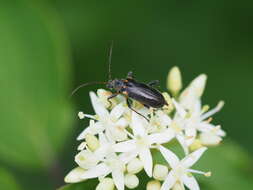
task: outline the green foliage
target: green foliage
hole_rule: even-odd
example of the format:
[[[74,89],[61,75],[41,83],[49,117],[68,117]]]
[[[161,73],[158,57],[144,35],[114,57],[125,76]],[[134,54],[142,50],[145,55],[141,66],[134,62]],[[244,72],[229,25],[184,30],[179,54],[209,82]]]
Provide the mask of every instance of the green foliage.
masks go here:
[[[98,180],[91,179],[86,181],[85,182],[73,184],[69,184],[62,187],[57,190],[81,190],[88,189],[86,190],[91,189],[95,189],[96,185],[98,184]]]
[[[220,98],[224,98],[228,103],[222,113],[217,116],[218,123],[222,123],[229,136],[241,142],[248,150],[252,150],[250,127],[251,122],[252,98],[253,91],[250,87],[252,79],[252,39],[252,33],[249,28],[251,21],[252,10],[248,4],[228,1],[190,2],[167,1],[145,2],[116,1],[104,2],[78,0],[74,1],[65,0],[43,1],[22,0],[2,1],[0,8],[0,157],[0,163],[7,166],[0,166],[0,189],[9,189],[14,190],[27,189],[46,190],[63,183],[63,173],[55,169],[64,170],[65,174],[74,164],[73,154],[75,150],[74,141],[66,148],[68,132],[74,133],[70,119],[74,117],[68,96],[70,92],[69,84],[73,73],[78,84],[82,81],[105,80],[107,71],[105,50],[107,44],[111,39],[115,40],[115,46],[113,56],[113,76],[122,77],[129,70],[133,70],[141,81],[156,79],[161,80],[161,87],[165,86],[165,77],[170,67],[174,65],[180,66],[184,75],[184,85],[199,73],[206,72],[210,79],[208,83],[209,87],[205,93],[209,98],[204,98],[204,102],[210,102],[212,106]],[[208,190],[235,189],[249,189],[253,186],[252,171],[252,161],[242,148],[231,142],[227,142],[218,147],[210,148],[196,166],[197,169],[214,172],[211,178],[199,177],[202,189]],[[83,109],[84,104],[87,113],[92,112],[88,96],[89,87],[80,91],[76,97],[78,108]],[[82,183],[66,185],[60,190],[71,190],[94,189],[99,181],[88,180]],[[138,175],[141,182],[138,189],[144,189],[148,179],[144,173]],[[164,159],[154,151],[156,162],[164,163]],[[73,54],[75,72],[70,65],[70,49]],[[66,39],[65,31],[71,41],[71,50]],[[54,165],[58,158],[64,160]],[[62,27],[61,19],[66,25]],[[55,175],[58,171],[60,176]]]
[[[27,1],[17,1],[8,3],[7,2],[0,6],[0,21],[1,25],[0,36],[0,62],[1,66],[0,73],[1,88],[0,99],[1,110],[0,125],[0,159],[8,163],[24,168],[38,168],[48,166],[54,161],[56,153],[63,147],[66,135],[70,126],[71,109],[67,95],[70,73],[68,50],[65,37],[62,31],[61,25],[53,11],[41,4],[28,3]]]
[[[228,141],[218,147],[209,148],[209,150],[205,152],[203,156],[196,165],[192,167],[203,171],[212,171],[212,177],[207,177],[195,175],[199,180],[201,188],[207,190],[219,190],[228,189],[232,190],[243,189],[248,189],[249,187],[253,187],[253,177],[250,173],[252,170],[251,160],[248,154],[241,148],[235,143]],[[66,185],[58,190],[69,190],[94,189],[97,183],[97,180],[88,180],[81,183]],[[148,180],[148,178],[143,172],[137,176],[140,178],[140,185],[136,189],[140,190],[144,189],[146,184]],[[162,155],[158,152],[154,152],[155,156],[155,162],[161,163],[165,163]],[[176,151],[177,147],[173,150]]]
[[[209,178],[204,177],[200,177],[200,181],[202,184],[203,189],[210,190],[219,190],[228,189],[232,190],[241,189],[249,189],[249,187],[253,187],[253,180],[252,169],[253,171],[252,161],[248,154],[237,144],[230,141],[228,141],[218,147],[211,148],[206,152],[202,158],[199,163],[197,163],[195,168],[207,171],[212,171],[212,176]]]
[[[21,190],[21,189],[17,183],[16,184],[16,179],[14,179],[14,177],[6,170],[2,168],[0,168],[0,189],[5,190]]]

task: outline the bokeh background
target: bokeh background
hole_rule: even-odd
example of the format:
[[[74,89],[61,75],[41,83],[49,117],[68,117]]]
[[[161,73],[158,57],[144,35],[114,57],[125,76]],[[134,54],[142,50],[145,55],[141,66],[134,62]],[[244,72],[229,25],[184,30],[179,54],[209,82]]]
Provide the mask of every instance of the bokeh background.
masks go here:
[[[225,100],[226,104],[223,110],[215,116],[214,123],[221,123],[228,135],[221,147],[211,149],[198,166],[202,169],[213,171],[213,177],[208,179],[200,179],[201,187],[208,190],[241,189],[252,189],[253,185],[252,138],[253,130],[252,122],[253,114],[253,86],[253,3],[249,0],[234,1],[228,0],[207,0],[129,1],[54,0],[47,1],[17,0],[0,0],[0,143],[0,190],[40,190],[55,189],[64,184],[63,179],[67,172],[75,166],[74,159],[77,143],[75,138],[87,124],[85,121],[79,121],[77,117],[78,110],[82,110],[87,113],[93,113],[88,94],[89,90],[94,90],[102,86],[92,86],[82,89],[74,97],[68,98],[72,89],[83,82],[92,81],[107,81],[108,48],[112,39],[114,41],[112,73],[114,77],[123,78],[129,70],[133,71],[138,80],[146,82],[157,78],[161,81],[160,90],[166,90],[166,77],[170,68],[175,65],[179,66],[182,72],[185,86],[200,73],[206,73],[208,77],[207,87],[202,101],[213,106],[221,99]],[[91,189],[96,185],[96,181],[92,180],[82,184],[72,185],[62,188],[67,190]],[[145,189],[143,184],[139,189]]]

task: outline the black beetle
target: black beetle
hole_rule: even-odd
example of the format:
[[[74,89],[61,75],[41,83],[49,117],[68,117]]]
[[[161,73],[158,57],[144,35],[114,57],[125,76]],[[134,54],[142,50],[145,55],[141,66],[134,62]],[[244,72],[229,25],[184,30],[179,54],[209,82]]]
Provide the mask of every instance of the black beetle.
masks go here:
[[[147,84],[142,83],[135,81],[133,77],[133,73],[130,71],[127,75],[126,79],[116,79],[112,80],[111,77],[111,72],[110,65],[111,67],[112,48],[112,44],[110,48],[109,59],[109,81],[107,82],[92,82],[83,84],[77,87],[72,93],[72,95],[79,89],[84,86],[90,85],[93,84],[106,84],[106,87],[112,90],[116,91],[117,92],[108,97],[108,100],[111,104],[110,99],[115,97],[119,94],[121,94],[125,95],[127,104],[130,109],[143,117],[148,120],[147,118],[132,108],[129,98],[133,99],[139,102],[148,108],[152,107],[153,108],[161,108],[165,105],[168,105],[163,96],[159,91],[152,87],[160,82],[157,80],[152,81]]]

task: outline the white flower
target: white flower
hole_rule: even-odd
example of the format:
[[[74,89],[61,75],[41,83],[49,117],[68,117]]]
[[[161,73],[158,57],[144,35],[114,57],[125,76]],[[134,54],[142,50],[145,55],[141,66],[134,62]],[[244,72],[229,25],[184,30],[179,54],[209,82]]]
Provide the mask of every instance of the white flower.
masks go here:
[[[181,89],[182,87],[182,83],[181,74],[179,68],[175,66],[175,67],[172,68],[169,73],[167,79],[167,87],[172,93],[176,95]]]
[[[167,122],[168,127],[165,130],[161,131],[164,135],[171,136],[171,138],[176,138],[182,147],[185,153],[186,154],[190,153],[189,152],[185,136],[183,132],[184,128],[185,125],[184,125],[186,113],[186,111],[178,105],[178,103],[173,99],[172,98],[172,102],[177,111],[173,119],[173,120],[167,118],[166,120]]]
[[[88,169],[93,167],[94,166],[100,161],[96,154],[88,150],[83,150],[79,152],[75,157],[75,161],[78,165],[84,169]]]
[[[113,180],[118,190],[124,190],[124,178],[125,164],[121,159],[121,158],[114,153],[113,153],[105,157],[103,162],[98,164],[90,169],[84,172],[81,176],[82,179],[88,179],[101,177],[106,176],[111,173],[112,175]]]
[[[89,134],[86,134],[85,138],[88,148],[92,151],[94,151],[99,148],[100,144],[96,136],[93,135],[88,133]]]
[[[124,174],[126,167],[125,165],[132,159],[126,156],[128,155],[124,154],[117,155],[112,149],[112,143],[106,138],[102,132],[99,137],[100,142],[101,146],[93,153],[98,157],[96,158],[101,160],[101,162],[91,167],[83,173],[80,177],[82,179],[88,179],[95,178],[104,177],[111,173],[114,183],[118,190],[124,190]]]
[[[113,190],[115,185],[117,190],[124,190],[125,186],[130,189],[135,188],[139,185],[139,178],[135,175],[143,169],[149,177],[155,179],[147,183],[146,190],[185,190],[185,186],[191,190],[199,190],[199,186],[192,173],[202,174],[206,176],[210,176],[210,172],[205,173],[191,168],[200,158],[207,148],[203,146],[210,146],[219,144],[225,134],[219,125],[215,125],[211,124],[211,116],[220,110],[223,106],[224,102],[222,101],[213,109],[209,111],[209,106],[205,105],[201,106],[201,97],[205,88],[207,76],[203,74],[194,79],[186,89],[180,94],[182,86],[182,80],[180,71],[177,67],[173,67],[170,72],[167,79],[167,85],[174,98],[167,93],[163,93],[164,98],[168,104],[162,108],[156,109],[152,107],[148,108],[136,100],[132,100],[132,106],[135,112],[127,107],[126,98],[123,94],[111,99],[109,103],[108,99],[112,94],[112,92],[102,89],[97,90],[98,93],[90,92],[90,96],[95,115],[86,114],[82,112],[77,113],[80,119],[89,118],[89,126],[84,129],[77,139],[82,141],[78,148],[78,153],[75,157],[75,161],[78,166],[69,172],[65,178],[65,182],[70,183],[75,183],[96,177],[100,181],[95,190]],[[181,161],[175,154],[166,148],[164,144],[175,138],[183,149],[186,156]],[[158,149],[168,163],[170,167],[156,163],[151,154],[151,149]],[[144,119],[140,114],[149,119]],[[164,181],[161,187],[160,181]],[[172,146],[175,144],[171,143],[168,145]],[[195,151],[189,154],[190,150]]]
[[[153,175],[154,179],[161,180],[161,181],[164,180],[168,173],[168,167],[160,164],[157,164],[154,166],[154,170]]]
[[[128,173],[133,174],[135,174],[139,172],[143,169],[143,164],[140,159],[136,158],[132,159],[127,165],[127,169]]]
[[[149,133],[162,132],[171,124],[171,119],[168,114],[167,115],[164,111],[160,110],[157,110],[155,113],[155,115],[153,111],[151,113],[150,124],[148,130]]]
[[[150,181],[147,183],[146,190],[160,190],[161,186],[160,182],[157,180],[154,180]]]
[[[191,145],[195,139],[197,134],[197,131],[205,133],[214,135],[218,138],[225,136],[225,132],[218,127],[209,123],[211,121],[205,120],[217,112],[223,107],[224,103],[223,101],[219,102],[217,106],[213,109],[205,113],[202,112],[200,100],[196,101],[195,102],[194,109],[187,113],[187,111],[180,105],[174,100],[173,102],[174,102],[177,112],[180,113],[181,118],[180,122],[177,122],[181,125],[185,132],[185,137],[187,146]]]
[[[104,105],[99,99],[94,92],[90,92],[91,101],[96,114],[96,116],[86,115],[86,117],[89,117],[95,120],[99,120],[97,122],[91,121],[90,125],[79,135],[77,139],[80,140],[84,139],[86,134],[89,133],[94,135],[105,130],[106,132],[107,137],[111,140],[116,141],[121,141],[126,139],[127,135],[124,130],[125,128],[128,124],[127,120],[125,118],[121,117],[127,108],[123,103],[121,103],[117,105],[109,112]]]
[[[85,181],[81,178],[80,177],[85,171],[84,169],[80,167],[75,167],[77,168],[72,169],[66,176],[64,179],[65,182],[68,183],[77,183],[83,181]]]
[[[129,153],[135,157],[139,154],[140,159],[142,162],[145,170],[148,176],[152,177],[152,168],[153,164],[152,157],[150,150],[151,149],[153,144],[162,144],[168,142],[173,138],[170,134],[161,133],[157,133],[149,135],[147,134],[148,122],[136,113],[132,113],[132,121],[131,125],[133,132],[134,136],[130,135],[133,139],[123,142],[117,144],[113,146],[113,149],[117,152],[125,152]]]
[[[85,141],[81,143],[80,144],[77,149],[78,150],[80,151],[85,149],[87,147],[87,143]]]
[[[97,184],[96,190],[114,190],[114,184],[112,179],[107,177],[105,178],[103,178],[98,185]]]
[[[192,173],[196,173],[206,175],[206,176],[211,174],[209,172],[205,173],[201,171],[190,169],[190,167],[196,163],[200,158],[202,154],[206,151],[207,148],[203,147],[188,155],[183,159],[180,161],[179,159],[174,153],[167,149],[160,145],[159,149],[165,159],[169,164],[172,169],[171,170],[162,185],[161,190],[168,190],[172,188],[177,182],[179,182],[183,184],[189,188],[191,190],[199,190],[199,186],[195,178],[190,174]]]
[[[137,176],[133,174],[129,174],[125,175],[125,183],[126,187],[129,187],[127,188],[132,189],[136,188],[139,184],[139,180]]]
[[[207,132],[200,133],[199,138],[202,145],[209,146],[213,146],[219,144],[222,140],[221,136],[223,136],[223,133],[220,132],[222,132],[219,126],[216,127]]]
[[[206,83],[207,77],[205,74],[201,74],[193,80],[190,84],[181,94],[179,98],[180,104],[186,109],[191,110],[192,107],[194,107],[195,101],[200,99],[204,91]]]

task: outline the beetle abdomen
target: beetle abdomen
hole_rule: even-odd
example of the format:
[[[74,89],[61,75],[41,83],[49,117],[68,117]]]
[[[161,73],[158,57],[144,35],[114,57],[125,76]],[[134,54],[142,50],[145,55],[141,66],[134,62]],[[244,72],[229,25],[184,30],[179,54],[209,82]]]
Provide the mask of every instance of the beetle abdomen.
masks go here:
[[[149,107],[158,108],[160,108],[167,104],[162,94],[157,90],[145,84],[136,82],[135,81],[131,81],[130,83],[129,81],[125,90],[130,98],[131,98],[138,101],[143,104]]]

